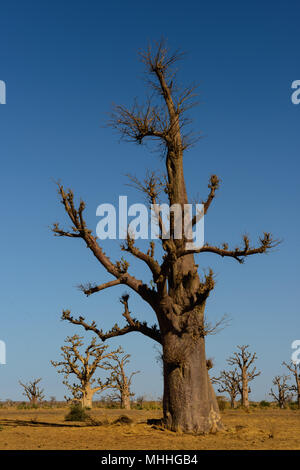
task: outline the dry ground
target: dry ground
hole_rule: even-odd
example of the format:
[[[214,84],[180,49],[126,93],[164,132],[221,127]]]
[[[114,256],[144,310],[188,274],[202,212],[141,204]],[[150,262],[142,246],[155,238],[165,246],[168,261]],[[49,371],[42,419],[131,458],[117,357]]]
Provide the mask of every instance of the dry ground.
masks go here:
[[[222,413],[225,430],[214,435],[201,436],[179,435],[146,424],[147,418],[161,418],[161,411],[149,411],[131,410],[125,413],[133,419],[133,424],[112,424],[114,420],[122,414],[122,410],[96,409],[92,411],[92,416],[98,420],[108,420],[109,424],[98,426],[87,426],[81,423],[68,423],[63,420],[68,409],[55,408],[32,410],[0,409],[0,450],[17,449],[27,450],[36,449],[67,449],[136,450],[140,449],[149,450],[163,449],[167,450],[232,449],[300,449],[300,411],[272,409],[268,410],[255,410],[248,413],[242,410],[226,410]]]

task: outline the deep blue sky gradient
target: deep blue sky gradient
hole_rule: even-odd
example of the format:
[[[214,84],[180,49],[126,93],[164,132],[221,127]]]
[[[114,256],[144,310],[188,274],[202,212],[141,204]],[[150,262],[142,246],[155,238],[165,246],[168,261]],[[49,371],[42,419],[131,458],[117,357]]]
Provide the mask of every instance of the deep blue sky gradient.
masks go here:
[[[122,318],[118,296],[125,290],[117,287],[87,299],[75,286],[86,281],[102,282],[110,278],[79,240],[54,238],[49,228],[54,221],[67,222],[62,207],[58,202],[54,180],[59,179],[87,202],[87,218],[92,229],[96,227],[96,207],[103,202],[117,203],[119,194],[128,194],[131,202],[141,202],[141,197],[126,185],[125,173],[132,173],[142,177],[146,168],[164,168],[160,158],[143,147],[119,142],[112,129],[104,127],[113,102],[130,106],[135,95],[144,98],[143,67],[138,58],[138,50],[164,35],[172,49],[182,48],[187,54],[180,67],[179,78],[182,83],[199,82],[200,105],[192,110],[193,128],[204,136],[185,156],[185,173],[190,196],[206,197],[209,174],[216,173],[222,178],[222,185],[205,221],[205,237],[211,244],[226,241],[235,246],[246,231],[254,242],[263,231],[270,231],[283,240],[282,245],[268,256],[255,256],[241,265],[232,260],[205,254],[199,258],[200,269],[210,266],[216,271],[217,285],[207,304],[207,316],[212,322],[226,313],[231,317],[231,325],[220,333],[207,339],[207,352],[215,361],[215,374],[226,365],[225,361],[237,344],[249,344],[258,355],[257,365],[263,372],[252,387],[254,399],[266,399],[274,375],[282,372],[281,362],[290,358],[292,341],[300,338],[299,305],[299,141],[300,107],[291,103],[291,82],[300,78],[299,55],[300,2],[252,2],[153,1],[146,4],[136,1],[51,1],[2,1],[0,19],[0,78],[7,84],[7,105],[0,105],[1,210],[0,337],[7,344],[7,364],[0,366],[0,398],[22,399],[18,379],[25,381],[35,377],[42,377],[46,395],[62,398],[65,392],[61,379],[49,362],[59,357],[59,349],[66,335],[84,332],[60,320],[61,309],[70,308],[74,314],[83,314],[106,329]],[[132,357],[131,370],[142,370],[134,379],[134,392],[152,397],[162,396],[162,379],[153,343],[138,333],[111,340],[112,347],[121,344]],[[142,301],[133,295],[130,309],[139,318],[154,322],[154,315]],[[110,242],[104,245],[114,259],[119,257],[117,244]],[[139,278],[145,274],[143,266],[133,262],[132,269]]]

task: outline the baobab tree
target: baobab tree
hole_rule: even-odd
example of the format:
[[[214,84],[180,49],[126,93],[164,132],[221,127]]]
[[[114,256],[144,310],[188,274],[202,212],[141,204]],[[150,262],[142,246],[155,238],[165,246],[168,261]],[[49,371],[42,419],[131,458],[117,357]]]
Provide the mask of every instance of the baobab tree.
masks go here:
[[[114,388],[116,390],[114,399],[115,398],[119,399],[121,408],[126,409],[130,409],[130,397],[134,395],[131,391],[132,378],[136,374],[140,372],[138,371],[133,372],[128,376],[126,375],[125,368],[129,362],[130,354],[125,354],[123,357],[117,356],[113,358],[113,362],[109,361],[105,363],[112,371],[111,376],[111,388]]]
[[[94,378],[95,373],[100,369],[105,370],[109,370],[109,366],[103,362],[109,359],[115,359],[121,351],[120,349],[109,352],[107,351],[108,345],[100,345],[96,343],[96,337],[93,338],[91,342],[86,348],[83,355],[80,351],[81,346],[84,344],[81,336],[75,335],[71,337],[67,337],[65,341],[67,345],[61,347],[63,361],[50,361],[54,367],[58,368],[58,372],[64,374],[64,385],[69,389],[72,394],[73,398],[81,402],[82,407],[91,408],[94,394],[102,392],[110,387],[112,380],[111,375],[104,382],[99,378]],[[75,375],[78,381],[77,383],[70,383],[69,379],[71,375]]]
[[[239,393],[241,389],[240,384],[240,376],[236,369],[228,371],[222,370],[219,377],[212,377],[212,383],[217,385],[219,394],[224,392],[229,394],[230,398],[231,408],[235,409],[236,405],[236,398]]]
[[[26,384],[23,384],[20,380],[19,383],[23,388],[24,390],[23,395],[27,397],[31,405],[35,406],[45,398],[43,393],[45,389],[41,389],[38,385],[38,383],[43,379],[39,378],[33,380]]]
[[[275,387],[276,385],[277,390],[273,391],[272,387],[271,390],[269,394],[271,396],[277,401],[280,408],[283,409],[286,407],[286,402],[290,400],[292,396],[290,392],[290,385],[286,382],[288,381],[290,377],[285,375],[281,376],[275,376],[272,383]]]
[[[290,391],[292,391],[296,392],[298,408],[300,409],[300,364],[294,363],[296,362],[291,361],[290,364],[283,362],[283,366],[284,364],[292,374],[295,380],[295,384],[290,386]]]
[[[234,352],[233,356],[227,359],[228,364],[231,365],[237,366],[239,370],[239,382],[238,386],[241,397],[241,403],[245,408],[249,408],[249,382],[262,373],[256,370],[255,365],[251,370],[250,368],[254,362],[258,358],[255,352],[252,354],[249,350],[248,352],[249,345],[244,345],[242,346],[237,346],[238,350],[237,352]]]
[[[154,172],[148,172],[143,182],[131,176],[131,183],[146,195],[147,201],[154,209],[159,231],[158,239],[150,241],[149,250],[145,252],[140,249],[130,231],[121,247],[123,251],[144,263],[152,276],[151,283],[136,278],[132,273],[127,259],[112,261],[103,250],[101,243],[88,227],[84,218],[85,202],[81,200],[77,207],[72,190],[65,190],[62,184],[58,183],[59,197],[71,222],[71,229],[64,229],[56,222],[52,229],[56,236],[82,240],[113,279],[105,283],[83,285],[82,290],[87,296],[121,284],[140,296],[155,312],[158,324],[151,326],[132,317],[127,308],[124,312],[126,326],[115,326],[112,330],[105,332],[97,328],[95,322],[88,324],[82,316],[77,319],[68,311],[64,311],[62,318],[96,332],[102,340],[134,332],[138,332],[160,343],[163,349],[164,375],[164,388],[163,403],[165,428],[176,431],[205,433],[222,428],[218,406],[206,365],[205,342],[206,335],[204,314],[207,299],[215,284],[213,270],[209,270],[201,276],[194,256],[210,253],[242,263],[249,256],[265,253],[277,244],[270,233],[263,233],[255,247],[251,245],[248,236],[244,234],[241,247],[229,248],[227,242],[218,247],[206,242],[202,247],[192,247],[191,236],[185,234],[184,223],[175,224],[174,208],[180,208],[182,214],[178,221],[183,223],[185,206],[188,200],[183,168],[183,156],[191,144],[190,133],[185,131],[185,126],[188,122],[186,114],[193,101],[194,87],[181,88],[177,82],[174,67],[181,54],[170,54],[162,40],[152,52],[151,46],[141,54],[153,93],[144,107],[136,101],[131,108],[115,106],[110,124],[124,139],[141,145],[150,139],[159,143],[165,165],[165,173],[161,178]],[[190,225],[195,228],[200,217],[207,214],[221,182],[217,175],[211,175],[208,185],[209,192],[200,211],[189,219]],[[170,212],[169,229],[165,227],[160,208],[161,197],[166,197]],[[156,242],[161,244],[163,256],[157,255]]]

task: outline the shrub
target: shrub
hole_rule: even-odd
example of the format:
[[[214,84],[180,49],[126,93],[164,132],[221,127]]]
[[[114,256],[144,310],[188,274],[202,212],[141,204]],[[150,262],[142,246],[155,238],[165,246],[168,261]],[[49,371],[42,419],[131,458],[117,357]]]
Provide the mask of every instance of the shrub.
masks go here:
[[[89,415],[86,411],[82,406],[81,404],[75,404],[70,407],[70,410],[65,417],[65,421],[79,421],[83,422],[89,419]]]
[[[259,406],[262,408],[266,408],[271,406],[270,403],[270,402],[263,400],[259,403]]]
[[[24,402],[22,402],[17,405],[17,409],[37,409],[40,407],[36,404],[32,404]]]
[[[224,411],[226,408],[226,400],[221,396],[216,396],[219,408],[220,411]]]
[[[28,404],[24,403],[26,402],[21,402],[23,403],[19,403],[17,406],[17,409],[27,409],[29,408]]]
[[[298,403],[296,402],[289,402],[288,404],[289,408],[293,410],[297,410],[298,408]]]

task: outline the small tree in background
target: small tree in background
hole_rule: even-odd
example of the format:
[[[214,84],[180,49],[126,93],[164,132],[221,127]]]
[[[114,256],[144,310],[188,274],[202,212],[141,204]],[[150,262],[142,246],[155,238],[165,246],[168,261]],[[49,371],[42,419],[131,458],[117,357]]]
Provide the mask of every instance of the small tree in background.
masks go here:
[[[35,406],[45,398],[43,392],[45,391],[39,387],[38,383],[43,379],[39,378],[31,381],[27,384],[23,384],[20,380],[19,383],[23,388],[24,390],[23,395],[27,397],[29,401],[31,406]]]
[[[256,372],[256,367],[253,367],[250,371],[250,368],[257,358],[255,351],[253,354],[248,351],[249,345],[243,345],[238,347],[237,345],[238,351],[233,354],[227,361],[229,365],[239,366],[238,367],[240,371],[240,380],[239,389],[241,396],[241,403],[245,408],[249,408],[249,395],[250,391],[249,386],[249,382],[262,373],[260,371]]]
[[[290,391],[292,391],[296,392],[297,398],[298,409],[300,409],[300,364],[297,364],[291,361],[290,365],[285,362],[283,362],[283,366],[284,364],[292,374],[293,375],[295,380],[295,384],[290,387]]]
[[[121,408],[126,409],[130,409],[130,397],[134,395],[130,390],[133,376],[140,372],[138,371],[132,372],[128,378],[125,372],[125,367],[129,362],[130,354],[127,354],[122,357],[115,356],[114,359],[115,364],[111,362],[106,362],[107,367],[112,369],[111,378],[111,387],[116,389],[115,396],[120,402]]]
[[[108,377],[104,383],[100,378],[96,379],[93,377],[98,369],[108,370],[109,366],[103,362],[109,359],[115,359],[121,351],[118,349],[111,352],[106,352],[108,346],[96,344],[96,338],[93,338],[90,344],[81,355],[79,348],[83,346],[82,337],[75,335],[66,338],[65,342],[70,344],[61,347],[63,361],[50,361],[53,366],[59,368],[58,373],[64,374],[64,384],[71,392],[74,399],[80,400],[82,407],[86,407],[91,408],[94,394],[103,391],[111,386],[112,378]],[[80,383],[69,384],[69,377],[74,374]]]
[[[211,379],[213,384],[216,384],[218,387],[218,392],[221,393],[225,392],[229,394],[230,398],[231,408],[236,408],[236,403],[235,403],[238,393],[240,393],[240,376],[237,371],[237,369],[233,369],[235,370],[227,371],[223,370],[220,372],[220,376],[216,378],[214,377]]]
[[[290,385],[286,382],[288,381],[290,377],[288,376],[275,376],[273,380],[273,385],[277,387],[277,391],[274,392],[272,388],[269,394],[271,396],[277,401],[280,408],[283,409],[286,407],[286,403],[292,398],[292,394],[288,392],[290,392]]]
[[[56,405],[56,397],[54,396],[50,396],[50,406],[52,407]]]

